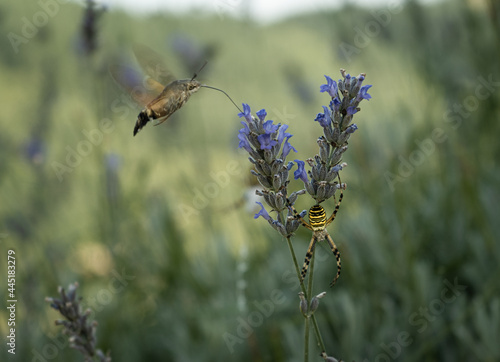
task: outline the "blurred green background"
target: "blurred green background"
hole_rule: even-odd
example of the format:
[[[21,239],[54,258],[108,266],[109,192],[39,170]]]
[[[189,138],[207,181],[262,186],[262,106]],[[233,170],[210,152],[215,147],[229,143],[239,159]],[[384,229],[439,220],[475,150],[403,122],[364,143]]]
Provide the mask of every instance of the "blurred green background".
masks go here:
[[[351,138],[341,179],[348,185],[338,216],[329,229],[342,254],[342,274],[334,289],[327,288],[335,269],[335,259],[323,244],[317,251],[315,292],[328,291],[316,314],[328,354],[347,361],[500,361],[500,232],[499,213],[500,101],[500,9],[497,1],[468,1],[421,4],[410,1],[399,7],[360,8],[346,5],[337,11],[303,15],[266,26],[215,14],[170,15],[166,13],[137,16],[110,10],[97,19],[97,47],[91,52],[82,41],[83,5],[58,3],[58,11],[29,37],[23,35],[23,16],[30,20],[42,10],[37,2],[0,4],[0,92],[2,99],[0,143],[0,271],[5,277],[7,249],[15,249],[17,261],[17,351],[12,357],[3,343],[0,360],[36,361],[40,360],[77,361],[83,358],[68,346],[53,321],[60,317],[43,299],[56,294],[57,286],[79,281],[84,304],[98,322],[98,347],[112,352],[113,361],[303,361],[303,318],[298,310],[298,287],[286,242],[262,219],[254,220],[252,211],[235,206],[247,190],[249,165],[245,153],[237,151],[238,111],[218,92],[202,88],[170,121],[158,127],[147,126],[134,138],[131,133],[139,110],[107,72],[111,63],[139,68],[130,50],[135,43],[152,47],[179,78],[189,78],[205,59],[210,62],[197,78],[204,83],[226,90],[238,104],[248,103],[254,112],[265,107],[271,119],[288,125],[297,152],[288,159],[314,157],[322,128],[312,120],[330,100],[318,91],[325,74],[339,80],[341,67],[354,75],[364,72],[373,98],[361,104],[362,111],[353,118],[359,129]],[[301,227],[293,241],[301,264],[311,235]],[[5,308],[0,311],[0,333],[6,337],[8,316]],[[302,195],[297,206],[308,210],[313,200]],[[6,282],[1,283],[0,298],[7,301]],[[14,48],[9,33],[22,37]],[[301,189],[301,182],[292,180],[290,190]],[[311,341],[313,357],[319,351]]]

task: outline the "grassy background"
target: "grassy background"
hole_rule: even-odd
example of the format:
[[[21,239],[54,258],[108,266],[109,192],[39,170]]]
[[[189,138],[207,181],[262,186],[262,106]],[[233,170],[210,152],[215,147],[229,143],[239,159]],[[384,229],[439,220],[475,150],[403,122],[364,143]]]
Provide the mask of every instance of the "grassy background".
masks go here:
[[[47,360],[79,360],[77,352],[68,348],[53,321],[59,316],[43,300],[56,294],[57,286],[79,281],[81,294],[99,324],[98,345],[104,350],[111,349],[114,361],[300,361],[303,353],[303,318],[298,311],[297,287],[287,245],[262,219],[255,220],[246,208],[230,208],[246,191],[249,164],[244,153],[236,151],[239,120],[235,109],[222,94],[203,88],[167,123],[155,129],[149,125],[133,139],[132,128],[140,108],[126,105],[124,93],[109,76],[108,67],[111,63],[135,64],[130,49],[136,42],[154,48],[179,78],[190,78],[192,71],[172,48],[173,36],[182,35],[200,47],[212,47],[208,68],[198,76],[202,82],[225,90],[239,103],[249,103],[254,112],[265,107],[271,119],[289,124],[300,160],[315,155],[321,128],[312,120],[329,98],[318,91],[325,73],[338,80],[340,67],[355,75],[365,71],[372,98],[355,117],[359,130],[352,136],[341,181],[349,184],[338,217],[329,229],[342,252],[342,277],[322,301],[317,315],[328,353],[348,361],[496,361],[500,359],[499,212],[499,97],[498,84],[477,93],[480,77],[499,82],[499,9],[494,1],[458,2],[422,6],[410,1],[398,9],[378,8],[391,18],[378,18],[368,10],[347,6],[337,12],[306,15],[268,26],[200,13],[183,17],[161,14],[138,17],[115,11],[106,12],[99,21],[99,48],[89,57],[78,50],[83,7],[65,3],[15,54],[6,34],[22,34],[22,17],[32,18],[42,8],[37,4],[1,4],[0,92],[2,99],[0,143],[0,267],[4,276],[7,249],[17,251],[17,350],[14,358],[2,347],[2,360],[32,361],[38,353]],[[58,180],[53,163],[67,164],[68,148],[76,151],[86,138],[81,130],[98,132],[102,119],[111,119],[112,129]],[[325,291],[334,271],[334,259],[325,247],[318,249],[316,292]],[[293,242],[301,262],[311,233],[300,228]],[[440,132],[439,142],[431,141],[424,155],[417,144],[432,139],[433,132]],[[6,337],[8,314],[0,310],[0,333]],[[305,195],[297,204],[306,210],[312,203]],[[213,174],[227,177],[215,188]],[[1,283],[0,299],[7,300],[5,283]],[[347,43],[356,50],[351,55],[342,50]],[[261,320],[263,304],[272,309]],[[301,189],[300,181],[292,181],[291,190]],[[249,332],[242,320],[255,324]],[[466,289],[449,289],[456,282]]]

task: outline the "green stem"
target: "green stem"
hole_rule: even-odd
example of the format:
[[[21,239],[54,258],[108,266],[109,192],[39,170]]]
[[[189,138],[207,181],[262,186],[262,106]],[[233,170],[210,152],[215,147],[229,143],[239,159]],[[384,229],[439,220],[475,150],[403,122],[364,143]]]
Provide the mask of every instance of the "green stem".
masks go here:
[[[314,330],[316,335],[317,341],[322,353],[326,353],[326,350],[321,336],[315,315],[313,314],[311,317],[313,324]]]
[[[301,281],[301,275],[299,267],[294,250],[290,237],[287,237],[286,239],[292,258],[295,267],[301,290],[304,294],[305,299],[310,303],[309,295],[311,295],[312,291],[312,274],[314,259],[314,253],[311,263],[309,279],[310,290],[311,291],[307,292],[305,287],[303,281]],[[310,317],[312,321],[317,341],[318,344],[322,352],[326,351],[319,329],[314,313]],[[307,331],[305,344],[309,345],[308,344],[309,336],[309,327],[308,325],[306,331]]]
[[[307,362],[308,362],[309,352],[309,329],[310,331],[309,317],[305,317],[305,326],[304,351],[304,361]]]
[[[306,291],[305,287],[302,281],[301,280],[301,276],[299,267],[290,237],[287,237],[286,239],[294,264],[299,282],[301,289],[307,301],[308,299],[308,295]]]
[[[315,250],[314,248],[312,255],[309,267],[309,273],[308,282],[307,291],[308,297],[309,295],[312,300],[312,290],[314,273]],[[308,299],[308,303],[310,303],[312,301]]]
[[[308,299],[308,304],[310,305],[312,298],[312,292],[314,273],[315,249],[314,251],[313,249],[313,253],[310,264],[309,269],[308,290],[308,294],[310,297],[310,299]],[[313,325],[319,346],[321,350],[321,352],[326,352],[325,348],[319,329],[316,319],[314,314],[311,315],[312,319]]]

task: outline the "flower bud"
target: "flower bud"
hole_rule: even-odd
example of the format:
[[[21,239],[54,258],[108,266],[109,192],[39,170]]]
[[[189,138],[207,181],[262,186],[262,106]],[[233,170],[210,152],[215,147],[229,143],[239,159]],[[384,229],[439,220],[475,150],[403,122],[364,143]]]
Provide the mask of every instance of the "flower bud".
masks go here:
[[[323,292],[319,294],[312,298],[309,309],[311,313],[315,313],[313,312],[318,308],[319,304],[319,299],[323,298],[326,294],[326,292]]]
[[[306,300],[303,292],[299,292],[298,294],[300,299],[300,303],[299,306],[300,310],[304,317],[308,317],[308,311],[307,300]]]

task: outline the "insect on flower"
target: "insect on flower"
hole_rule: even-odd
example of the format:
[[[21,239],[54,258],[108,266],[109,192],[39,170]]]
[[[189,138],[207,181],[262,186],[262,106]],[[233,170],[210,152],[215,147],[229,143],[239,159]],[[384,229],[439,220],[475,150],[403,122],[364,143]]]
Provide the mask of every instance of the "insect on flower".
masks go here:
[[[197,73],[190,79],[176,80],[163,64],[160,56],[152,50],[145,46],[134,46],[134,53],[139,63],[148,75],[143,82],[143,86],[138,85],[136,72],[123,66],[111,66],[110,71],[114,79],[127,90],[135,101],[144,108],[139,114],[133,132],[134,137],[149,121],[154,121],[155,126],[165,122],[172,114],[183,106],[193,94],[197,92],[201,87],[213,89],[224,93],[238,109],[239,109],[226,92],[217,88],[205,85],[196,80]],[[198,70],[201,71],[207,62]],[[161,78],[163,82],[156,81]]]
[[[301,279],[304,280],[317,242],[326,240],[335,256],[337,264],[337,273],[329,287],[333,287],[340,275],[341,267],[340,253],[334,241],[326,229],[334,220],[338,211],[343,198],[343,194],[342,189],[346,186],[341,183],[339,178],[339,183],[340,193],[339,200],[331,216],[327,220],[325,210],[321,205],[317,204],[312,206],[309,211],[309,223],[305,221],[303,217],[297,212],[293,205],[288,202],[288,206],[293,213],[296,219],[299,220],[302,225],[313,232],[313,234],[307,251],[303,267],[301,271]]]

